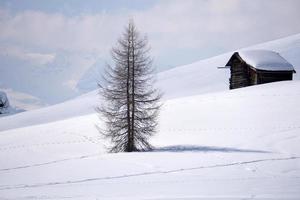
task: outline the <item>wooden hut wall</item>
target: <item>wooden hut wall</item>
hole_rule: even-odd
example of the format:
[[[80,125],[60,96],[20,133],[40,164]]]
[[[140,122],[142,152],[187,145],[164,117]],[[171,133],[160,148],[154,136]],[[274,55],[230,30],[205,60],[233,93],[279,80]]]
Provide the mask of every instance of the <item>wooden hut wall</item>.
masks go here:
[[[249,86],[249,80],[250,80],[248,75],[249,73],[249,69],[245,62],[244,62],[236,56],[232,59],[230,70],[231,72],[231,77],[229,80],[230,89],[240,88],[242,87]]]
[[[272,72],[262,71],[258,71],[258,84],[268,83],[272,82],[288,80],[292,80],[293,76],[293,72]]]
[[[249,76],[250,80],[249,81],[249,85],[254,85],[258,84],[258,75],[254,69],[253,69],[248,65],[249,72]]]

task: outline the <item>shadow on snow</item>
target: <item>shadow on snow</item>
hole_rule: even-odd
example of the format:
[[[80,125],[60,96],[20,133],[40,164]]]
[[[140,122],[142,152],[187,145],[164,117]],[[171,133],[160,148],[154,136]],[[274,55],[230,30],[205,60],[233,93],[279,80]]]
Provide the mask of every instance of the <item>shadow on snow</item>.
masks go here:
[[[206,146],[190,145],[174,145],[172,146],[168,146],[156,148],[150,151],[152,152],[217,152],[232,153],[236,152],[239,153],[272,153],[268,151],[258,150],[248,149],[244,149],[225,147]]]

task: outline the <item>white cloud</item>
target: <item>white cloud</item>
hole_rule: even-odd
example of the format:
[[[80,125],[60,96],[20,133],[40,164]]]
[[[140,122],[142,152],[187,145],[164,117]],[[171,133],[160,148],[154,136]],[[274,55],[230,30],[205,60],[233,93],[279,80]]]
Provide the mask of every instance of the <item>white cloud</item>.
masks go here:
[[[204,52],[208,45],[216,48],[220,46],[226,49],[231,49],[285,36],[300,32],[300,13],[297,11],[300,6],[300,1],[296,0],[254,0],[250,1],[240,0],[228,0],[224,1],[216,0],[190,0],[184,1],[178,0],[168,1],[161,1],[154,6],[142,11],[130,10],[120,10],[120,12],[104,12],[96,14],[80,13],[76,16],[67,16],[62,13],[47,13],[40,11],[26,11],[12,14],[4,10],[0,10],[0,41],[9,42],[26,46],[33,46],[52,51],[58,50],[89,52],[96,52],[108,58],[110,48],[115,42],[130,16],[134,17],[140,29],[149,35],[154,52],[165,54],[170,48],[181,49],[187,48],[202,49]]]
[[[26,51],[20,48],[12,46],[8,47],[0,47],[0,55],[5,56],[13,57],[13,58],[28,62],[36,66],[42,66],[52,62],[55,58],[55,53],[43,53],[27,52]]]
[[[200,1],[163,1],[158,5],[151,9],[145,12],[136,13],[136,19],[142,30],[157,36],[153,42],[160,49],[167,51],[170,47],[177,48],[196,48],[205,50],[207,45],[214,46],[218,45],[228,49],[237,48],[243,46],[277,38],[282,37],[300,32],[300,21],[299,23],[300,13],[297,11],[300,6],[300,1],[252,0],[253,1],[237,0],[232,0],[222,1],[218,0]]]
[[[44,65],[49,63],[53,61],[55,57],[55,54],[49,54],[33,53],[25,53],[23,57],[24,60],[28,60],[29,61],[37,64],[38,65]]]
[[[3,41],[8,41],[21,44],[27,46],[35,46],[46,49],[56,50],[58,49],[72,51],[95,51],[103,52],[101,50],[111,46],[112,38],[118,35],[123,23],[117,23],[122,21],[122,17],[116,16],[107,16],[106,13],[93,15],[81,15],[69,17],[62,14],[50,14],[39,11],[24,11],[15,15],[11,14],[8,18],[7,12],[0,12],[0,32],[0,39]]]

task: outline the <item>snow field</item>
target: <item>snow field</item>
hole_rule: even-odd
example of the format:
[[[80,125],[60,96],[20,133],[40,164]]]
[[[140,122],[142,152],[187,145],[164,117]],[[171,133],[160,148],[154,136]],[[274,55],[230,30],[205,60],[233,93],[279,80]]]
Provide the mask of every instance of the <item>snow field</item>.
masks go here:
[[[297,106],[300,99],[300,95],[297,91],[300,85],[300,81],[287,81],[223,92],[188,97],[166,101],[161,112],[159,133],[150,140],[156,148],[153,152],[109,154],[105,153],[105,143],[95,128],[95,124],[99,123],[96,114],[91,114],[39,125],[3,131],[0,136],[0,158],[1,162],[0,177],[0,196],[7,199],[62,199],[66,198],[81,199],[168,199],[225,198],[232,199],[255,198],[264,198],[295,199],[299,197],[300,178],[299,180],[300,161],[299,146],[300,110]]]
[[[0,123],[0,199],[74,199],[78,200],[97,199],[200,199],[300,199],[300,149],[299,145],[300,139],[300,83],[299,68],[300,34],[290,37],[250,47],[245,49],[266,49],[278,52],[293,65],[298,73],[294,75],[295,81],[287,81],[255,86],[228,91],[228,83],[229,71],[216,68],[225,65],[232,53],[229,53],[163,72],[159,74],[157,84],[165,93],[158,131],[151,141],[155,148],[150,152],[107,154],[105,147],[109,144],[98,133],[96,126],[103,126],[94,111],[100,101],[96,91],[60,104],[1,118]]]

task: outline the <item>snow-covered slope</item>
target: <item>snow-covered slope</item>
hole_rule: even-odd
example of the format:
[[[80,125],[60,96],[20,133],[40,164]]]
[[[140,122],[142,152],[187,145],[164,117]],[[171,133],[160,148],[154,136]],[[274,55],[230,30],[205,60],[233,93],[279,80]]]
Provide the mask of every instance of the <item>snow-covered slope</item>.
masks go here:
[[[216,68],[225,65],[229,59],[233,52],[228,53],[191,64],[175,68],[158,74],[157,84],[164,94],[164,99],[169,99],[187,96],[228,90],[229,86],[228,87],[229,70]],[[84,115],[89,113],[93,113],[96,106],[99,105],[99,97],[96,96],[97,91],[93,91],[91,92],[64,103],[59,104],[46,108],[32,111],[30,113],[22,113],[13,117],[7,117],[4,119],[0,120],[0,131],[9,129],[55,121],[76,116]],[[290,62],[298,73],[294,74],[294,80],[300,80],[300,56],[298,56],[300,51],[300,34],[270,42],[250,47],[244,49],[262,49],[273,50],[280,53],[284,58]]]
[[[300,138],[300,109],[298,105],[300,100],[300,81],[287,81],[255,86],[235,90],[169,100],[164,103],[160,119],[160,127],[158,133],[150,142],[157,148],[154,152],[134,153],[106,154],[104,149],[105,141],[99,136],[95,124],[101,125],[96,115],[92,114],[40,125],[4,131],[0,133],[0,196],[5,199],[171,199],[210,199],[217,198],[240,199],[260,199],[264,198],[283,199],[300,199],[300,181],[299,177],[300,163],[300,150],[299,146]]]
[[[16,115],[12,116],[8,116],[0,120],[0,131],[27,126],[52,122],[61,120],[77,116],[80,116],[96,112],[95,109],[99,104],[101,98],[97,95],[97,91],[93,91],[91,92],[69,101],[51,106],[43,108],[20,113]]]
[[[150,140],[155,147],[154,152],[106,154],[105,149],[107,143],[99,134],[95,125],[102,126],[93,108],[100,102],[95,91],[63,103],[6,117],[0,119],[0,199],[131,199],[212,199],[216,198],[239,199],[260,199],[264,198],[283,199],[299,199],[300,141],[300,83],[299,72],[295,77],[295,81],[285,81],[228,91],[228,71],[216,68],[220,66],[224,66],[232,53],[229,53],[177,68],[159,74],[158,84],[165,93],[165,101],[161,111],[159,132]],[[288,38],[252,47],[250,49],[262,48],[277,51],[299,71],[300,34]]]
[[[224,67],[231,56],[232,56],[233,52],[229,52],[218,56],[187,65],[179,67],[158,74],[158,84],[163,91],[166,91],[166,98],[175,98],[181,96],[194,95],[212,92],[228,90],[229,86],[229,70],[223,69],[217,69],[217,67]],[[294,66],[294,68],[298,73],[294,74],[294,80],[300,80],[300,58],[299,54],[300,50],[300,34],[299,34],[277,40],[257,45],[242,49],[240,50],[250,50],[259,49],[270,50],[274,51],[278,53]]]

